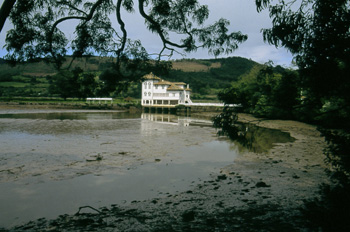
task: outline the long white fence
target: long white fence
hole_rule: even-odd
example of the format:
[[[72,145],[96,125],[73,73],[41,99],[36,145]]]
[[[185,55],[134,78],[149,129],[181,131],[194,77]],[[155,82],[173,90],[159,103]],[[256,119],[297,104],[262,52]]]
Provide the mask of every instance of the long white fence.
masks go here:
[[[89,103],[97,101],[98,101],[100,105],[101,101],[105,101],[103,102],[107,103],[107,101],[110,101],[111,105],[113,102],[113,98],[86,98],[86,101]]]

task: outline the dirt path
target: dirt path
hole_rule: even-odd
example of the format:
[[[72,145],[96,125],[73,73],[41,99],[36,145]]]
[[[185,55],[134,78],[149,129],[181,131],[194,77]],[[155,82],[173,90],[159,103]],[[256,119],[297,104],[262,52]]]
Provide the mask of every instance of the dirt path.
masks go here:
[[[326,144],[315,126],[293,121],[271,120],[259,120],[249,115],[239,114],[239,121],[248,122],[264,127],[282,130],[291,134],[297,141],[289,143],[278,144],[266,154],[246,153],[239,156],[233,164],[223,167],[219,176],[213,176],[185,192],[174,195],[165,194],[161,198],[140,202],[136,201],[127,206],[120,207],[115,205],[105,209],[99,209],[83,208],[77,215],[65,215],[51,221],[41,220],[19,227],[13,230],[24,230],[28,229],[37,230],[60,230],[75,231],[81,229],[97,231],[298,231],[307,229],[306,220],[300,215],[300,209],[306,201],[318,196],[318,188],[320,184],[327,183],[328,179],[324,171],[325,167],[322,151]]]

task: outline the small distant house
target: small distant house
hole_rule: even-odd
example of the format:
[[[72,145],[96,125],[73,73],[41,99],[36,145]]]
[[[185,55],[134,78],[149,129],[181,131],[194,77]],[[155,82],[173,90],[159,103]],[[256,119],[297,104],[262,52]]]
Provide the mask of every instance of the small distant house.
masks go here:
[[[192,103],[190,99],[190,95],[191,91],[188,84],[181,82],[172,82],[166,81],[156,76],[152,73],[146,75],[142,77],[143,82],[142,83],[142,106],[150,106],[175,105],[188,103]]]

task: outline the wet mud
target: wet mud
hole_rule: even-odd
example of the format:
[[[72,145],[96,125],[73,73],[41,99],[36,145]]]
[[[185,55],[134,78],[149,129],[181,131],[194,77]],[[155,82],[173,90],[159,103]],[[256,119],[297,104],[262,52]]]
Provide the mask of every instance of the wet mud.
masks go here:
[[[326,144],[314,126],[292,121],[268,120],[260,120],[248,115],[241,114],[239,118],[241,122],[248,122],[262,127],[281,130],[289,133],[296,141],[275,144],[270,150],[260,153],[246,151],[239,154],[234,161],[226,165],[222,165],[219,171],[192,183],[187,189],[173,193],[164,192],[157,197],[145,200],[135,200],[122,205],[118,204],[98,208],[87,205],[76,209],[76,214],[64,214],[54,219],[44,218],[5,229],[11,231],[77,231],[81,230],[90,231],[296,231],[307,230],[309,224],[300,211],[306,201],[318,196],[318,186],[323,183],[328,183],[328,179],[324,171],[325,167],[322,151]],[[136,122],[132,120],[121,124],[98,122],[94,126],[81,122],[58,121],[53,124],[46,121],[36,120],[28,124],[27,120],[13,122],[14,119],[1,119],[0,131],[15,131],[12,139],[26,143],[17,147],[15,153],[23,155],[14,159],[12,155],[1,155],[2,169],[0,175],[0,182],[12,182],[39,175],[42,181],[53,179],[62,180],[89,173],[104,175],[117,171],[119,167],[135,167],[146,162],[164,162],[169,151],[177,151],[179,148],[211,141],[216,138],[215,131],[212,127],[205,130],[201,127],[190,132],[184,127],[177,127],[169,134],[160,127],[149,130],[145,129],[145,134],[140,133],[140,137],[123,139]],[[68,144],[51,150],[45,145],[52,142],[48,134],[42,132],[43,128],[49,128],[61,140],[60,144]],[[27,159],[28,154],[23,154],[31,144],[38,144],[39,140],[39,145],[31,148],[30,157],[35,156],[42,163],[31,164]],[[30,133],[36,142],[21,140],[21,133]],[[172,133],[187,135],[175,140],[169,139]],[[51,151],[53,157],[48,161],[41,154]],[[68,155],[55,158],[55,151],[61,149],[61,153]],[[78,143],[75,139],[77,134],[85,134],[79,139],[85,142]],[[66,147],[75,147],[71,144],[77,144],[78,148],[63,152]],[[101,129],[107,132],[102,136],[95,132]],[[159,143],[166,143],[165,148],[159,150]],[[116,141],[115,128],[121,132]],[[81,153],[81,147],[87,148],[87,153]],[[152,122],[145,121],[144,129]],[[135,149],[143,150],[141,156]],[[63,128],[69,131],[69,135],[63,132]],[[148,145],[144,151],[144,144]],[[45,135],[45,140],[40,136]],[[111,129],[112,133],[107,133]]]

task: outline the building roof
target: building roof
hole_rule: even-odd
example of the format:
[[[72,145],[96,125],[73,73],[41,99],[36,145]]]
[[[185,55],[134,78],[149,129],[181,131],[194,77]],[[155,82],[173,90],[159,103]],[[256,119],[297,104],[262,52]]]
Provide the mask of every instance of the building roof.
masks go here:
[[[171,85],[174,83],[167,81],[162,80],[159,82],[154,83],[154,85]]]
[[[186,85],[186,83],[182,82],[172,82],[173,84],[178,85]]]
[[[153,80],[160,80],[162,79],[156,76],[151,72],[152,73],[147,74],[142,77],[142,79]]]
[[[171,86],[167,88],[167,91],[180,91],[184,90],[184,89],[178,86],[173,83],[170,85]]]

